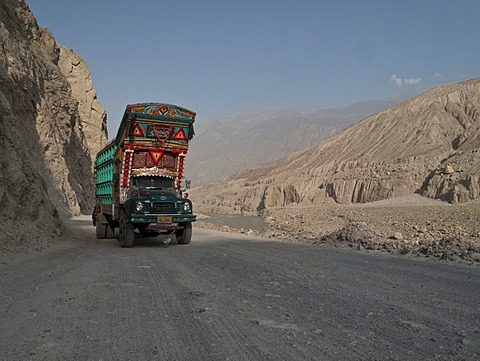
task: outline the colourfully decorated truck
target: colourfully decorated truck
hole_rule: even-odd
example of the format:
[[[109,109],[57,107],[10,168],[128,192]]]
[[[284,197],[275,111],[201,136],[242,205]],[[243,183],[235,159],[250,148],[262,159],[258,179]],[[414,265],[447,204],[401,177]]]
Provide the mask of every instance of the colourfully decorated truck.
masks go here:
[[[112,140],[97,154],[94,167],[94,176],[96,187],[96,204],[92,216],[97,239],[113,238],[118,227],[118,237],[121,247],[132,247],[136,236],[160,236],[165,245],[175,238],[179,244],[189,244],[192,236],[192,224],[197,218],[193,214],[192,203],[186,195],[187,182],[183,176],[184,162],[188,149],[188,145],[194,134],[193,124],[197,115],[190,110],[169,104],[157,103],[141,103],[127,105],[116,137]]]

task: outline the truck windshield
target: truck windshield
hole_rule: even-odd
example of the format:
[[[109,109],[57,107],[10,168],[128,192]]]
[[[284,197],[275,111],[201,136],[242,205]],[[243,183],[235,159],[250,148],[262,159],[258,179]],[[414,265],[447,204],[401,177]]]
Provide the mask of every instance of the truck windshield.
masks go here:
[[[174,184],[174,180],[169,178],[164,177],[143,176],[137,177],[132,178],[132,184],[133,188],[137,190],[139,196],[146,195],[146,193],[155,193],[159,191],[175,191]]]

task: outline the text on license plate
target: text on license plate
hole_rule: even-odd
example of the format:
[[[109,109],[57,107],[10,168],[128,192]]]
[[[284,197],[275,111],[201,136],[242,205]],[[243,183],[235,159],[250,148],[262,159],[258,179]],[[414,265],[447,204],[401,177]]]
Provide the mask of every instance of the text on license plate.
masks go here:
[[[170,216],[158,216],[157,219],[157,223],[161,223],[165,224],[168,223],[172,223],[172,217]]]

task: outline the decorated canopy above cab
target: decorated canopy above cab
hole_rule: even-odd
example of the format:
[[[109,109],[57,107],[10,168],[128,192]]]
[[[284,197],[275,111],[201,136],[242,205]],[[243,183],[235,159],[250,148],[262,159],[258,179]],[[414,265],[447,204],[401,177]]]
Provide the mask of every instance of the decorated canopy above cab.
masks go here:
[[[193,125],[196,114],[190,110],[170,104],[156,103],[140,103],[127,105],[116,139],[117,146],[131,145],[164,148],[172,148],[188,150],[188,141],[192,139],[194,132]]]

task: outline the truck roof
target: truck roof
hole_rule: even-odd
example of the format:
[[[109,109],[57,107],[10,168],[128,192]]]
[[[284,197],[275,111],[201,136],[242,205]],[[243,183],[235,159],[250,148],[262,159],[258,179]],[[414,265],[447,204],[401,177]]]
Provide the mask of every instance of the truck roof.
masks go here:
[[[139,114],[157,118],[157,117],[162,118],[174,119],[191,120],[193,121],[195,119],[196,113],[188,109],[171,104],[150,102],[151,103],[141,103],[131,104],[127,105],[124,116],[124,119],[127,114]]]
[[[116,138],[118,143],[124,136],[125,132],[125,128],[129,119],[133,118],[153,121],[166,122],[181,123],[192,128],[192,134],[193,132],[193,124],[195,120],[196,113],[188,109],[176,105],[164,103],[152,102],[147,102],[143,103],[136,103],[127,105],[118,130]]]

